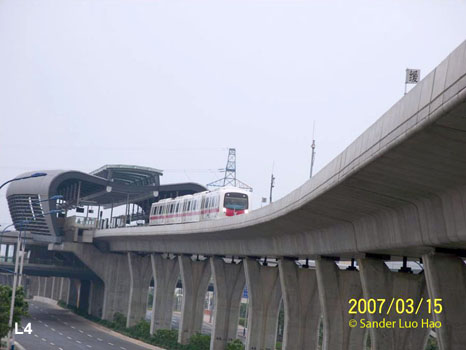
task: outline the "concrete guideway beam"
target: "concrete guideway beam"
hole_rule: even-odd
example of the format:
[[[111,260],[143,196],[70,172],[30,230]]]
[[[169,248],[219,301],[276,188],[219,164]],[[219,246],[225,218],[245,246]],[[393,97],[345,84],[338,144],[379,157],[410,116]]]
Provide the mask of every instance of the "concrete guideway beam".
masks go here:
[[[201,331],[203,320],[204,302],[207,289],[210,280],[211,274],[210,264],[208,259],[201,261],[194,261],[188,256],[178,256],[179,261],[183,290],[183,296],[181,318],[180,322],[178,342],[182,344],[187,344],[191,336]]]
[[[268,267],[260,265],[255,259],[244,258],[244,266],[248,291],[249,302],[248,325],[248,330],[245,350],[275,350],[278,321],[278,317],[281,298],[281,291],[278,267]]]
[[[388,312],[392,301],[402,300],[404,305],[408,305],[407,299],[412,299],[414,302],[413,306],[415,311],[421,299],[426,301],[427,295],[427,288],[424,273],[416,274],[397,272],[391,272],[382,259],[368,258],[358,260],[363,291],[366,301],[370,299],[384,299],[385,301],[381,310],[374,313],[367,313],[367,318],[371,321],[381,321],[385,318],[388,321],[392,321],[396,322],[395,328],[370,328],[370,333],[372,348],[374,350],[396,350],[400,349],[413,350],[424,349],[429,336],[429,329],[425,327],[411,328],[401,328],[399,322],[403,324],[415,321],[421,325],[421,321],[429,319],[429,315],[425,303],[421,304],[418,314],[414,311],[410,314],[407,312],[397,313],[395,306]]]
[[[283,350],[316,350],[318,343],[318,329],[321,317],[320,305],[316,271],[308,268],[299,268],[293,260],[287,259],[281,259],[279,262],[279,273],[285,313],[284,327]]]
[[[150,330],[150,334],[154,334],[155,331],[159,329],[170,329],[172,317],[174,298],[174,292],[179,278],[180,270],[178,260],[178,258],[172,259],[165,259],[159,254],[151,254],[151,263],[154,282],[154,292]]]
[[[147,308],[148,290],[152,278],[151,263],[151,259],[149,255],[143,256],[139,256],[133,253],[127,252],[130,280],[129,298],[127,316],[127,321],[126,326],[129,327],[133,326],[145,318]]]
[[[360,315],[351,315],[348,313],[349,309],[349,305],[348,301],[353,298],[358,299],[362,298],[362,292],[359,271],[340,270],[334,261],[326,258],[321,258],[316,261],[317,276],[319,295],[323,317],[323,337],[322,350],[359,350],[363,348],[365,334],[365,330],[358,327],[350,328],[349,323],[350,319],[354,319],[358,321],[364,316]]]
[[[466,311],[466,304],[465,300],[466,292],[466,266],[462,259],[456,256],[444,254],[435,253],[424,255],[423,258],[429,295],[432,300],[440,297],[443,310],[439,313],[433,313],[434,321],[441,321],[441,327],[436,330],[439,344],[441,350],[459,350],[466,349],[466,323],[465,319]]]
[[[225,263],[222,258],[212,257],[210,260],[214,285],[215,301],[213,330],[211,336],[211,343],[210,350],[225,350],[228,342],[237,338],[238,325],[241,299],[245,284],[245,277],[243,263]]]

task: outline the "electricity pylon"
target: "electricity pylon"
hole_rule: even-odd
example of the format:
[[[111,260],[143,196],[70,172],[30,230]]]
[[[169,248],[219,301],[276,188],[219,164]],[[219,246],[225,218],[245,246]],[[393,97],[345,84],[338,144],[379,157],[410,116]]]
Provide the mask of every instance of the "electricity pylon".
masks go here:
[[[225,170],[225,174],[223,178],[207,184],[208,187],[219,187],[232,186],[251,191],[252,193],[252,187],[241,181],[236,178],[236,148],[229,148],[229,151]]]

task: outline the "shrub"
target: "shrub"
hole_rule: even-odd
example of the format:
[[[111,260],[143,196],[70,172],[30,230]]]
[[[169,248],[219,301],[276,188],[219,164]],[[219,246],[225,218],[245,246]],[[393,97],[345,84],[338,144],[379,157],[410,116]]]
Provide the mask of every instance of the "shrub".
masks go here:
[[[431,336],[429,336],[428,342],[426,348],[426,350],[438,350],[438,344],[436,339]]]
[[[8,334],[9,330],[8,324],[9,320],[10,310],[11,303],[12,291],[11,287],[4,285],[0,285],[0,338],[4,337]],[[22,287],[20,287],[16,290],[15,301],[13,319],[13,325],[17,322],[19,325],[21,322],[21,317],[27,315],[28,303],[24,299],[24,292]]]
[[[115,329],[122,330],[126,328],[126,317],[122,314],[118,312],[116,312],[113,317],[113,321]]]
[[[179,345],[177,341],[178,339],[178,332],[175,330],[168,330],[160,329],[162,330],[157,330],[150,339],[150,343],[154,345],[160,346],[169,349],[177,349],[178,345]]]
[[[236,339],[233,341],[228,343],[226,349],[227,350],[244,350],[245,348],[245,347],[242,342],[238,339]]]
[[[204,335],[198,333],[194,335],[189,339],[188,350],[209,350],[210,348],[210,343],[211,337],[208,335]]]
[[[150,323],[142,319],[139,323],[132,327],[128,329],[128,333],[133,337],[138,338],[143,340],[148,338],[150,335]]]

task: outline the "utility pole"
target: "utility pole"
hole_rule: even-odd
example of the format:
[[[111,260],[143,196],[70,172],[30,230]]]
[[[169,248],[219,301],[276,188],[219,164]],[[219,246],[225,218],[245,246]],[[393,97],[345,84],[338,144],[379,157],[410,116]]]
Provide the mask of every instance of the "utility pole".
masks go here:
[[[272,172],[271,176],[270,191],[269,203],[272,203],[272,194],[274,186],[275,180],[275,178]]]
[[[311,148],[311,156],[310,173],[310,178],[312,178],[313,172],[314,163],[315,159],[315,149],[316,147],[314,135],[315,133],[315,122],[314,120],[313,127],[313,138]]]
[[[310,173],[310,178],[312,178],[313,172],[314,163],[315,159],[315,149],[316,145],[315,144],[315,140],[312,141],[311,150],[312,150],[311,154],[311,158]]]

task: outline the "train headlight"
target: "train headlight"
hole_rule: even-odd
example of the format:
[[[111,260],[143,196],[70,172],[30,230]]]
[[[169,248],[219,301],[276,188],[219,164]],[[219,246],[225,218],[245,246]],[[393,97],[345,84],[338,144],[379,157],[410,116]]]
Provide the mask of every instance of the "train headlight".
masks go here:
[[[249,210],[247,209],[244,211],[246,215],[247,213],[248,215]]]
[[[227,209],[225,208],[223,208],[223,213],[226,213]]]

